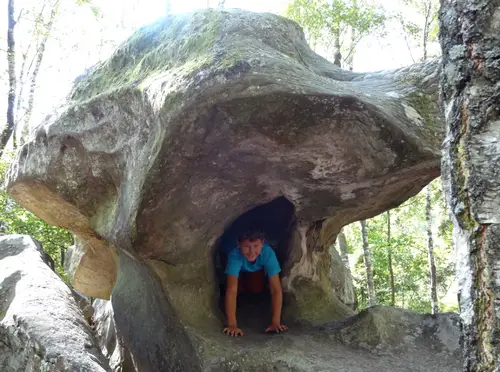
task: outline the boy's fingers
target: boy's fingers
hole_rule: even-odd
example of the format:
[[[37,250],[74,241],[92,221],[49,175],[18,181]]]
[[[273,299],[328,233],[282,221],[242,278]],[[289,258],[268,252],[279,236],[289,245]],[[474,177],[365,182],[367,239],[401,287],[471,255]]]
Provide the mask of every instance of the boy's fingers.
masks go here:
[[[223,331],[223,333],[227,335],[233,337],[242,336],[245,334],[240,329],[236,329],[224,328]]]

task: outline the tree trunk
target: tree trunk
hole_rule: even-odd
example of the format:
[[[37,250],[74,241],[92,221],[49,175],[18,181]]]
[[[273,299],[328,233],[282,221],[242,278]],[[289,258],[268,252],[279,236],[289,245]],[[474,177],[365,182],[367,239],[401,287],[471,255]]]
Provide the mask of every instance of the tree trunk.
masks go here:
[[[355,51],[356,43],[357,45],[356,38],[356,28],[351,26],[350,29],[351,35],[351,39],[349,51],[349,55],[347,57],[347,64],[349,71],[353,71],[353,64]],[[353,10],[356,14],[358,11],[358,5],[357,0],[352,1]]]
[[[23,56],[20,70],[19,79],[19,90],[17,96],[18,97],[16,105],[15,117],[16,121],[18,121],[21,108],[22,97],[23,93],[24,83],[23,83],[25,71],[26,63],[28,58],[28,54],[31,47],[31,43],[27,49],[25,53],[23,53]]]
[[[166,3],[166,15],[172,14],[171,13],[171,0],[167,0]]]
[[[64,247],[60,247],[60,263],[61,267],[64,267],[64,265],[66,258],[66,249]]]
[[[390,280],[391,290],[391,306],[395,307],[395,290],[394,275],[392,261],[392,254],[391,231],[391,226],[390,211],[387,211],[387,246],[388,264],[388,268]]]
[[[14,30],[16,23],[14,16],[14,0],[8,0],[8,20],[7,43],[8,44],[7,55],[9,85],[7,111],[7,124],[1,135],[0,142],[0,156],[2,155],[5,147],[14,129],[15,121],[14,113],[16,94],[16,82],[15,59],[15,45]]]
[[[219,8],[224,8],[225,6],[225,0],[219,0],[218,5]]]
[[[372,263],[371,255],[368,242],[367,230],[366,225],[366,220],[360,221],[361,226],[362,238],[363,242],[364,258],[366,271],[368,291],[369,302],[369,306],[373,306],[377,303],[375,291],[373,278]]]
[[[52,9],[49,20],[46,26],[45,33],[39,47],[37,51],[35,66],[30,80],[30,91],[29,91],[27,107],[24,120],[25,130],[29,130],[30,120],[34,105],[34,97],[36,88],[36,84],[38,76],[43,59],[47,42],[50,36],[52,30],[53,24],[58,13],[60,1],[56,1]]]
[[[428,248],[428,256],[430,275],[430,293],[432,309],[432,314],[435,314],[439,312],[439,309],[437,293],[437,284],[436,269],[433,251],[432,221],[432,208],[431,193],[431,189],[430,185],[427,186],[426,201],[426,218],[427,226]]]
[[[498,104],[500,95],[500,71],[498,60],[500,53],[500,41],[497,27],[500,11],[499,1],[483,0],[468,0],[446,1],[442,0],[440,14],[440,40],[443,58],[442,94],[448,130],[443,147],[443,174],[447,201],[450,207],[454,224],[454,239],[457,255],[457,274],[460,285],[459,297],[460,309],[463,322],[463,341],[466,371],[490,372],[500,370],[500,176],[498,169],[500,154],[498,143],[500,136],[500,112]]]
[[[349,280],[351,282],[352,288],[353,293],[352,302],[345,304],[354,310],[358,307],[358,300],[356,294],[356,290],[352,281],[352,274],[350,268],[348,253],[348,247],[346,237],[343,229],[342,228],[337,237],[339,248],[341,258],[346,271],[346,280]]]
[[[338,27],[335,32],[334,41],[334,49],[335,47],[334,54],[334,64],[338,66],[338,67],[342,67],[341,65],[342,55],[340,49],[340,30]]]
[[[422,48],[423,50],[422,59],[424,62],[427,58],[428,52],[427,48],[430,29],[430,24],[432,20],[431,16],[432,8],[432,0],[427,0],[424,5],[425,9],[424,26],[422,37]]]
[[[347,271],[350,273],[350,268],[348,254],[348,248],[346,238],[343,229],[339,232],[337,240],[338,239],[340,253],[342,261]]]
[[[349,54],[347,58],[347,65],[349,69],[349,71],[353,71],[353,64],[355,51],[356,43],[356,29],[352,27],[351,28],[351,42],[349,52]]]

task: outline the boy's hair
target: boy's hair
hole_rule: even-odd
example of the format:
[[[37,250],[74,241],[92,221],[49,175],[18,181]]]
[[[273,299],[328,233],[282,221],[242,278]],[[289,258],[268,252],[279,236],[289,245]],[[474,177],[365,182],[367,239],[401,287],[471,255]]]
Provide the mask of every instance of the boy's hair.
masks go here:
[[[238,242],[241,242],[247,240],[253,242],[257,240],[263,240],[265,239],[265,235],[262,231],[255,229],[250,229],[240,234],[238,238]]]

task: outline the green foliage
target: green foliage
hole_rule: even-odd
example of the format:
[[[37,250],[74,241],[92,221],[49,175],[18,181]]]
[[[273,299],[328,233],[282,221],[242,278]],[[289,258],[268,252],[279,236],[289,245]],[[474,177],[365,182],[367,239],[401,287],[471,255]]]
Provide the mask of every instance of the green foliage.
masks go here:
[[[415,47],[421,50],[422,58],[426,58],[429,53],[429,43],[437,41],[439,30],[438,14],[439,10],[439,0],[402,0],[403,5],[405,5],[408,11],[412,16],[410,21],[407,16],[402,13],[397,14],[402,28],[411,54],[411,48]]]
[[[387,240],[387,217],[385,213],[375,217],[367,221],[368,236],[372,257],[372,263],[376,293],[378,302],[385,305],[391,305],[391,289],[388,265],[388,248],[391,248],[395,283],[395,306],[419,312],[430,312],[431,310],[426,218],[425,214],[426,198],[425,189],[399,207],[391,210],[391,240]],[[437,274],[438,290],[441,311],[458,311],[457,298],[448,293],[453,282],[455,269],[451,237],[452,226],[448,216],[441,186],[440,180],[436,180],[428,186],[432,190],[434,253]],[[360,228],[358,223],[353,223],[344,229],[347,240],[354,257],[352,273],[357,291],[359,307],[360,310],[368,306],[367,287],[362,251],[362,241]]]
[[[66,281],[68,281],[61,264],[61,255],[65,252],[67,248],[73,244],[73,236],[67,231],[49,224],[39,218],[16,203],[10,196],[3,187],[0,190],[0,234],[23,234],[30,235],[41,243],[43,248],[54,261],[57,273]],[[3,186],[8,165],[4,160],[0,160],[0,184]]]
[[[339,36],[341,49],[345,61],[353,53],[357,45],[361,39],[372,33],[382,30],[387,20],[382,7],[371,4],[364,0],[291,0],[286,10],[286,16],[300,24],[303,28],[309,43],[315,48],[316,46],[326,49],[327,54],[328,53],[337,35]]]

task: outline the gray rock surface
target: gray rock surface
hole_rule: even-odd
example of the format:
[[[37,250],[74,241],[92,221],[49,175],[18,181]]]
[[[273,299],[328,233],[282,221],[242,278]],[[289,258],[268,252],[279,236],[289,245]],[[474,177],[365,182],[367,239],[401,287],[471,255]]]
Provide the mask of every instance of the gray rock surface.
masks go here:
[[[0,371],[5,372],[56,372],[60,371],[91,372],[110,371],[107,362],[100,352],[82,313],[69,288],[47,265],[43,260],[44,253],[39,244],[29,237],[22,235],[0,236]]]
[[[405,310],[376,306],[348,319],[315,327],[304,326],[292,329],[287,333],[276,335],[265,335],[261,333],[248,333],[244,338],[234,339],[223,336],[219,333],[210,335],[207,339],[198,338],[198,342],[210,343],[203,353],[196,356],[196,360],[200,363],[200,367],[192,366],[184,370],[195,371],[199,370],[219,372],[224,371],[320,371],[379,372],[386,371],[397,372],[426,371],[435,370],[447,372],[456,372],[461,371],[462,360],[460,342],[460,319],[458,314],[449,313],[433,315],[417,314]],[[104,317],[97,317],[96,327],[104,329],[109,320]],[[110,301],[103,305],[111,312]],[[137,371],[148,371],[152,369],[141,367]],[[96,308],[96,314],[102,312]]]
[[[113,372],[132,372],[136,371],[131,355],[126,348],[125,348],[121,339],[118,335],[116,329],[112,305],[110,301],[100,299],[96,299],[92,305],[94,310],[93,311],[92,323],[94,327],[94,333],[100,348],[104,356],[108,359],[110,367]]]
[[[72,282],[79,291],[90,296],[112,300],[116,327],[140,370],[198,370],[214,357],[213,350],[237,358],[241,350],[224,338],[219,340],[222,320],[216,306],[218,293],[213,259],[219,238],[230,224],[250,209],[282,199],[291,205],[287,238],[282,243],[282,281],[286,298],[284,310],[287,321],[315,325],[354,314],[332,289],[331,260],[328,250],[342,226],[356,220],[368,218],[397,205],[415,194],[439,173],[440,144],[443,136],[442,116],[437,103],[438,60],[393,71],[360,74],[342,71],[310,50],[298,25],[279,16],[235,10],[207,10],[165,18],[138,31],[107,60],[79,78],[67,103],[38,127],[31,139],[20,149],[8,177],[8,190],[19,203],[51,223],[68,228],[77,238],[70,259]],[[311,340],[321,351],[326,348]]]
[[[331,265],[330,278],[334,292],[344,304],[353,309],[356,307],[356,296],[355,289],[351,272],[346,266],[339,253],[336,249],[334,245],[332,245],[329,250],[331,258]]]

